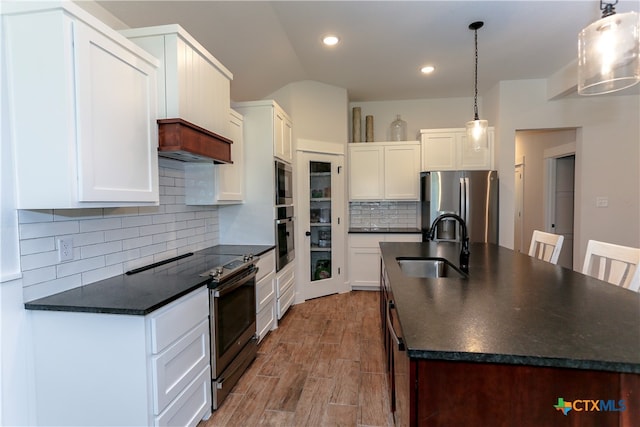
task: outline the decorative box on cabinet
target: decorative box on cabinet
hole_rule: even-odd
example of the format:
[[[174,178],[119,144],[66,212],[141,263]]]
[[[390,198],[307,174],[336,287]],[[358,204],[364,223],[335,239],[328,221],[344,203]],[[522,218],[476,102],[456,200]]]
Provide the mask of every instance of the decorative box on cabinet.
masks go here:
[[[390,234],[382,233],[349,233],[349,240],[348,259],[350,284],[352,290],[378,290],[380,285],[380,252],[379,243],[384,241],[393,242],[420,242],[422,238],[421,233],[394,233]]]
[[[261,255],[257,264],[258,268],[258,272],[256,278],[256,326],[259,342],[264,338],[269,331],[277,327],[276,306],[276,293],[275,250],[271,250],[265,254]]]
[[[97,207],[144,205],[157,205],[159,201],[156,110],[156,85],[158,60],[71,2],[11,2],[3,4],[2,15],[3,37],[1,46],[6,59],[2,63],[6,79],[7,108],[2,111],[11,130],[17,188],[17,208],[22,209]]]
[[[420,131],[421,135],[422,155],[422,171],[462,170],[492,170],[494,167],[494,128],[490,127],[488,131],[488,142],[489,146],[485,149],[475,150],[467,144],[466,130],[462,128],[440,129],[423,129]]]
[[[199,163],[184,163],[185,175],[185,204],[190,205],[209,205],[242,203],[244,199],[245,178],[243,132],[243,116],[233,110],[230,110],[230,137],[233,142],[231,146],[231,158],[234,163],[228,164]]]
[[[101,424],[138,426],[161,425],[194,425],[211,414],[211,387],[208,289],[204,286],[145,316],[97,313],[50,311],[31,311],[33,328],[35,387],[38,404],[36,417],[38,425],[93,425],[99,416]],[[118,408],[106,412],[103,408]]]
[[[234,79],[231,72],[178,24],[122,30],[121,33],[161,61],[158,90],[159,109],[158,118],[180,118],[224,137],[230,137],[228,114],[230,103],[230,80]]]
[[[406,142],[385,142],[349,145],[349,200],[398,200],[415,201],[419,200],[420,148],[419,141],[408,141]]]

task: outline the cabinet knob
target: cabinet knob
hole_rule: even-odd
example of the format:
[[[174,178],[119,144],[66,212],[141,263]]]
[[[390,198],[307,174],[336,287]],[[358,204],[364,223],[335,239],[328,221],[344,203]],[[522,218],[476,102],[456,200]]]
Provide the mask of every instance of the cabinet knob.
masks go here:
[[[306,236],[310,236],[311,234],[311,232],[310,231],[306,231],[305,234]]]

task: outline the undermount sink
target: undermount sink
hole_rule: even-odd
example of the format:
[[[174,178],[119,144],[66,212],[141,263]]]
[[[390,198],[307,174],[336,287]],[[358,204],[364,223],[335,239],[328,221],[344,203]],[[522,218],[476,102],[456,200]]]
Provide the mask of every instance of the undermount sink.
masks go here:
[[[467,278],[468,276],[444,258],[400,258],[396,258],[401,269],[404,274],[411,277],[426,278],[442,278],[446,277]]]

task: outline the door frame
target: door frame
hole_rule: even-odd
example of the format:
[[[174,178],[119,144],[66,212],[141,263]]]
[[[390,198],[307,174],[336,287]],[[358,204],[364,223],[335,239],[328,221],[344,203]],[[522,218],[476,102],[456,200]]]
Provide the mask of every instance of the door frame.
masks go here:
[[[308,178],[303,176],[307,169],[306,163],[313,157],[317,155],[317,159],[312,160],[339,162],[341,167],[341,171],[338,177],[335,190],[332,187],[332,194],[334,198],[335,208],[332,207],[332,217],[340,217],[340,224],[332,224],[332,276],[336,281],[327,294],[346,292],[350,290],[346,268],[346,234],[345,229],[347,221],[345,198],[346,191],[345,170],[345,148],[343,144],[324,141],[298,139],[296,145],[294,190],[295,194],[294,204],[296,213],[295,233],[296,237],[296,304],[322,295],[308,292],[308,287],[311,283],[309,277],[310,265],[309,247],[310,239],[305,234],[309,227],[303,214],[309,210],[308,197],[309,197]],[[336,274],[339,268],[341,273]]]
[[[527,252],[524,246],[524,191],[525,169],[525,157],[523,156],[516,161],[514,167],[515,191],[515,196],[516,208],[514,214],[514,251]],[[521,175],[520,181],[515,178],[515,173],[520,173]],[[516,218],[519,212],[520,218]],[[515,244],[519,242],[519,247]],[[519,236],[519,240],[515,237]]]

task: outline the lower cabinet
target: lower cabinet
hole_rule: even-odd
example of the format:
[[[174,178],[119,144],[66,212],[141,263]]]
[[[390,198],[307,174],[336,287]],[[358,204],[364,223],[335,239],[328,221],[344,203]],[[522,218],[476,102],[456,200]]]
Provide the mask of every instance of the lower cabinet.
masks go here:
[[[259,342],[264,338],[269,331],[277,327],[276,308],[276,284],[275,261],[275,250],[272,250],[262,255],[257,263],[258,269],[256,280],[256,328]]]
[[[208,289],[203,287],[145,316],[96,313],[52,311],[29,311],[33,321],[34,370],[36,401],[36,424],[41,425],[93,425],[97,422],[104,425],[153,426],[174,425],[194,426],[211,415],[211,386]]]
[[[288,308],[292,305],[295,298],[294,273],[294,263],[290,263],[277,273],[276,280],[277,313],[278,320],[281,319],[286,312]]]
[[[411,234],[399,233],[351,233],[349,236],[348,260],[350,285],[352,290],[378,290],[379,286],[380,270],[379,271],[380,256],[379,243],[384,241],[393,242],[420,242],[422,238],[420,233]]]

